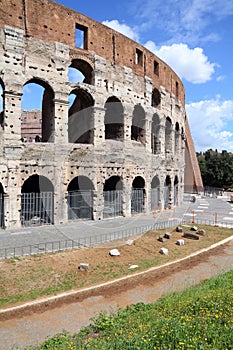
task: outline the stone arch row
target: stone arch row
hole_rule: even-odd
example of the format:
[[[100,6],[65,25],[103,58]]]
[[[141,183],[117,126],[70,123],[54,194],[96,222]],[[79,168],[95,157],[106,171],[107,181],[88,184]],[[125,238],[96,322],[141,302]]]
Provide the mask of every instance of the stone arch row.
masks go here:
[[[144,144],[149,141],[151,148],[153,154],[159,154],[162,149],[161,132],[164,127],[165,141],[165,152],[171,152],[180,148],[182,138],[184,138],[184,130],[177,121],[174,126],[171,119],[167,117],[164,123],[157,113],[153,115],[150,128],[151,141],[146,134],[147,126],[146,113],[143,107],[139,104],[134,106],[132,115],[130,139]],[[94,117],[95,102],[90,92],[85,88],[77,87],[70,91],[70,96],[73,95],[73,100],[68,111],[68,142],[73,143],[83,143],[90,144],[94,143],[95,115]],[[115,96],[109,96],[104,105],[104,117],[105,139],[111,139],[121,141],[125,138],[124,130],[125,124],[125,113],[123,103]],[[41,123],[41,134],[36,136],[35,141],[41,141],[43,142],[54,141],[55,122],[54,121],[55,116],[54,101],[55,93],[49,84],[39,79],[28,80],[24,86],[32,82],[39,84],[44,87],[44,92],[42,100]],[[0,120],[2,127],[4,124],[4,112],[1,112],[1,116]]]
[[[21,188],[21,200],[20,221],[23,226],[29,226],[47,224],[54,224],[54,186],[50,180],[45,176],[34,174],[25,180]],[[150,205],[149,212],[160,209],[162,205],[165,209],[177,204],[178,200],[179,182],[177,174],[172,185],[171,178],[168,174],[162,186],[158,176],[154,176],[148,190],[143,176],[137,176],[132,180],[131,191],[129,200],[130,204],[131,215],[136,214],[145,213],[148,196],[150,197]],[[85,219],[93,220],[94,214],[98,194],[92,181],[86,176],[81,175],[75,177],[69,182],[66,193],[67,215],[68,220]],[[102,200],[102,217],[105,218],[111,217],[124,216],[125,209],[124,204],[128,201],[125,197],[126,190],[124,186],[122,177],[117,175],[113,175],[106,179],[103,185]],[[4,227],[4,188],[0,182],[0,227]],[[171,194],[172,188],[174,192]]]

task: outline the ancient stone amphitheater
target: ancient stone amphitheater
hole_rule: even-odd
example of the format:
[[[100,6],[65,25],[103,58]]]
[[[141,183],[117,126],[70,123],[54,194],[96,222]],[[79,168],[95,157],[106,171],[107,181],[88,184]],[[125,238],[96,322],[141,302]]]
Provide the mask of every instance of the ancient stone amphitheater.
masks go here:
[[[197,191],[203,186],[185,111],[185,91],[180,79],[168,65],[138,43],[84,15],[49,0],[0,0],[0,84],[1,88],[0,165],[0,224],[2,228],[64,223],[77,219],[98,220],[111,217],[149,214],[155,211],[172,208],[182,202],[184,191]],[[22,107],[23,98],[33,85],[42,88],[41,107],[36,111],[25,111]],[[37,97],[35,92],[32,101]]]

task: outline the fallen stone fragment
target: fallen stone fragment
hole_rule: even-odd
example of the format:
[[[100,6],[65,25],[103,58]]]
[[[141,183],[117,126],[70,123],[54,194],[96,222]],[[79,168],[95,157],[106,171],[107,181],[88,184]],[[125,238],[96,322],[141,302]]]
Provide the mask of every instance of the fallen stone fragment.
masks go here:
[[[185,232],[183,235],[184,238],[194,239],[195,240],[199,240],[199,238],[200,238],[198,234],[193,233],[189,232]]]
[[[205,236],[206,233],[204,229],[198,229],[197,234],[201,236]]]
[[[128,240],[127,240],[126,244],[128,245],[132,245],[134,242],[135,241],[130,239]]]
[[[79,268],[78,266],[79,270],[83,271],[87,271],[89,268],[89,264],[87,263],[80,263]]]
[[[160,254],[164,255],[168,255],[168,249],[163,247],[162,247],[159,252],[160,252]]]
[[[191,229],[193,231],[197,231],[198,229],[198,227],[196,226],[192,226]]]
[[[120,256],[120,253],[118,249],[113,249],[109,251],[109,254],[112,256]]]
[[[166,241],[165,240],[163,236],[159,236],[158,239],[158,241],[162,242]]]
[[[128,269],[135,269],[139,267],[138,265],[132,265],[128,267],[130,268]]]
[[[184,245],[184,240],[182,239],[178,239],[180,240],[177,240],[176,244],[180,246]]]
[[[167,231],[164,235],[164,238],[170,239],[172,236],[172,234],[168,232]]]
[[[176,228],[176,232],[183,232],[183,231],[182,227],[178,226]]]

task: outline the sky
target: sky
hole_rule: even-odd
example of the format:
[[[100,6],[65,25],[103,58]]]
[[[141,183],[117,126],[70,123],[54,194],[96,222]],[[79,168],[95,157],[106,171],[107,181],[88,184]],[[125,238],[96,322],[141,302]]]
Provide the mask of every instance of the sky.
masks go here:
[[[233,0],[227,0],[143,0],[120,0],[116,1],[106,0],[56,0],[55,2],[62,4],[98,21],[122,33],[146,47],[171,66],[182,80],[186,93],[186,110],[196,151],[203,152],[209,149],[226,150],[233,153],[233,66],[232,62],[233,34]]]

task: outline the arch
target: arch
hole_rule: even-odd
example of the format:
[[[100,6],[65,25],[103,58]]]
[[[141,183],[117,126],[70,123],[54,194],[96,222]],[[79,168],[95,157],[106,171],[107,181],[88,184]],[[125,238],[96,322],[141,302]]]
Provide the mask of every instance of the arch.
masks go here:
[[[84,176],[78,176],[73,179],[70,182],[67,189],[68,191],[67,204],[68,202],[68,220],[83,219],[93,219],[93,196],[94,186],[92,181],[88,177]]]
[[[94,101],[90,93],[83,89],[76,89],[71,92],[70,96],[74,97],[73,101],[69,109],[68,120],[68,137],[70,143],[82,143],[89,144],[93,143],[93,134],[94,130],[93,111]]]
[[[165,123],[165,152],[168,153],[172,153],[172,122],[170,118],[168,117],[167,116]]]
[[[4,190],[2,185],[0,182],[0,228],[4,228],[5,227],[4,218]]]
[[[156,88],[154,88],[152,92],[151,101],[151,105],[152,107],[156,107],[160,105],[161,101],[161,95],[158,89]]]
[[[72,59],[72,60],[71,64],[69,68],[71,68],[69,76],[69,81],[74,82],[82,82],[87,84],[94,85],[94,71],[92,66],[86,61],[82,59]],[[81,79],[79,78],[82,77]],[[81,72],[81,76],[80,74]]]
[[[170,201],[171,185],[171,179],[169,175],[167,175],[164,183],[164,208],[166,209],[170,208]]]
[[[179,186],[179,182],[177,174],[174,179],[174,192],[173,201],[174,205],[177,205],[178,204],[178,200]]]
[[[54,120],[55,115],[54,98],[54,92],[50,85],[46,82],[38,78],[33,78],[25,83],[23,88],[21,120],[21,135],[22,141],[49,142],[53,142],[54,140],[55,121]]]
[[[5,87],[3,82],[0,78],[0,125],[3,130],[4,126],[4,114],[5,106],[4,95]]]
[[[160,181],[158,176],[154,176],[151,183],[151,211],[157,210],[159,208],[160,198]]]
[[[180,148],[180,127],[178,122],[176,122],[175,127],[175,152],[178,152]]]
[[[137,105],[134,107],[133,116],[133,117],[131,129],[131,140],[134,140],[140,142],[145,145],[145,140],[146,142],[145,135],[145,112],[142,106],[141,105]]]
[[[160,119],[158,115],[156,114],[154,114],[152,119],[151,134],[151,146],[152,154],[159,154],[161,150],[161,144],[159,136],[160,136]]]
[[[145,210],[145,199],[146,195],[145,188],[145,180],[140,176],[136,176],[133,181],[132,183],[131,200],[131,212],[132,214],[143,213]]]
[[[105,113],[105,117],[104,121],[105,125],[105,139],[120,140],[122,141],[124,137],[124,120],[123,107],[121,102],[117,97],[113,96],[108,98],[104,106],[106,110]]]
[[[109,178],[105,181],[103,189],[104,203],[104,207],[103,216],[104,218],[108,217],[112,217],[121,216],[123,215],[123,185],[122,178],[119,176],[114,175]]]
[[[26,180],[24,182],[21,189],[21,224],[24,226],[29,226],[47,224],[53,224],[54,220],[54,187],[51,181],[47,177],[36,174],[31,176]]]

